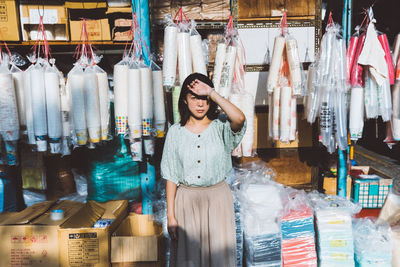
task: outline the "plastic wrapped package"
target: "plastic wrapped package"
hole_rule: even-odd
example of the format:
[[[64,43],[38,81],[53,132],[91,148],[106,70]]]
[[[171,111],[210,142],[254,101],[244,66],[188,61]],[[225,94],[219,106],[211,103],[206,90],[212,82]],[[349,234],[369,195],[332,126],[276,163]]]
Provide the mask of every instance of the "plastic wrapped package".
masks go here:
[[[353,35],[350,39],[348,46],[346,57],[346,83],[349,84],[350,82],[351,71],[354,63],[355,57],[359,39],[359,35],[357,34],[358,35]]]
[[[164,93],[162,85],[162,70],[155,63],[153,64],[152,64],[153,86],[154,109],[154,126],[157,132],[157,137],[164,137],[165,133],[166,114],[165,109],[164,97]]]
[[[274,92],[274,88],[278,85],[279,73],[282,62],[283,53],[285,46],[285,37],[280,35],[281,36],[276,36],[274,40],[274,47],[273,49],[271,62],[268,75],[267,85],[267,89],[268,93],[272,93]]]
[[[316,66],[310,65],[308,72],[307,82],[307,86],[308,90],[306,94],[306,113],[305,111],[306,118],[309,123],[314,123],[318,113],[319,103],[319,89],[320,88],[315,85],[316,73]]]
[[[237,49],[235,45],[228,45],[226,51],[225,58],[221,74],[221,78],[219,88],[219,94],[224,97],[227,98],[230,96],[232,88],[232,84],[233,80],[235,65]]]
[[[245,73],[245,64],[246,66],[245,58],[245,54],[244,47],[242,43],[237,36],[238,41],[236,42],[238,43],[237,48],[237,54],[234,67],[234,84],[237,88],[237,90],[241,91],[245,91],[245,83],[244,79]]]
[[[333,93],[334,94],[329,86],[323,86],[322,90],[322,94],[320,110],[320,128],[322,144],[328,148],[331,141],[331,137],[333,133],[333,124],[334,108],[333,103],[334,97]]]
[[[48,133],[47,119],[46,114],[46,96],[44,76],[44,70],[40,63],[36,63],[34,67],[32,68],[30,77],[32,96],[32,109],[34,121],[34,130],[37,147],[38,151],[41,152],[47,151],[47,142],[46,137]]]
[[[292,88],[287,86],[285,86],[281,88],[280,97],[280,113],[279,117],[280,125],[280,134],[279,134],[281,143],[282,142],[289,142],[290,133],[291,119],[291,106],[292,92]]]
[[[28,67],[28,68],[24,73],[24,92],[25,102],[26,122],[28,139],[28,143],[31,144],[36,144],[34,134],[33,122],[32,99],[32,93],[30,81],[31,71],[33,67],[33,65],[32,65]]]
[[[349,123],[350,139],[354,141],[357,141],[360,137],[361,139],[363,131],[364,123],[364,91],[362,87],[353,87],[351,90],[351,98],[349,116]]]
[[[189,26],[189,24],[183,22],[178,25],[180,29],[180,30],[177,35],[178,62],[179,76],[179,80],[181,86],[188,75],[189,76],[192,72],[192,59],[190,47],[190,33],[188,32]]]
[[[400,195],[397,195],[391,192],[386,196],[385,202],[381,210],[378,218],[377,223],[387,223],[391,225],[395,225],[399,223],[400,221]]]
[[[383,121],[385,122],[390,120],[392,115],[392,105],[391,92],[389,78],[386,78],[382,85],[383,86],[378,87],[377,92],[378,90],[378,109]]]
[[[68,74],[68,80],[69,88],[71,92],[71,100],[72,104],[71,109],[74,133],[78,145],[85,145],[88,140],[87,130],[86,113],[85,103],[84,84],[84,75],[83,68],[77,63],[73,68]]]
[[[357,47],[354,58],[353,63],[351,70],[350,80],[351,86],[356,86],[356,85],[360,86],[364,86],[363,71],[363,66],[359,64],[358,63],[359,57],[363,48],[365,40],[366,34],[361,34],[357,43]]]
[[[361,210],[361,206],[346,199],[338,196],[330,195],[325,195],[314,191],[308,194],[315,214],[318,236],[318,254],[319,266],[354,266],[354,252],[352,222],[351,216],[357,213]]]
[[[395,85],[393,86],[392,93],[392,100],[393,107],[392,115],[393,113],[392,120],[392,127],[393,139],[396,140],[400,140],[400,82],[396,81]]]
[[[27,189],[23,190],[23,195],[24,201],[27,207],[29,207],[37,203],[38,203],[46,201],[46,196],[44,192],[39,192],[31,190],[25,190]]]
[[[10,71],[12,75],[14,83],[15,92],[17,100],[18,111],[19,117],[19,122],[22,127],[26,127],[26,114],[25,107],[24,86],[24,72],[14,64],[11,65]]]
[[[288,37],[285,42],[286,52],[288,62],[290,71],[290,81],[291,85],[293,88],[293,95],[296,96],[300,96],[304,95],[303,89],[302,78],[302,72],[301,63],[299,57],[297,42],[297,40],[293,38]]]
[[[109,87],[107,73],[97,65],[96,65],[92,68],[94,68],[97,78],[98,89],[99,95],[100,115],[101,127],[101,140],[108,140],[109,138],[109,128],[110,106],[109,101],[110,103],[109,96]]]
[[[141,81],[140,70],[138,66],[135,62],[132,62],[129,67],[128,74],[128,104],[129,102],[128,109],[128,116],[129,120],[128,121],[130,137],[132,139],[137,138],[141,138],[142,132],[142,115],[141,92]]]
[[[46,104],[48,127],[48,133],[50,152],[54,154],[61,153],[61,142],[63,130],[62,127],[61,110],[60,87],[60,79],[58,70],[53,65],[52,67],[48,66],[45,71],[44,76],[45,82]]]
[[[167,24],[164,31],[164,47],[163,70],[163,85],[171,87],[175,84],[176,76],[177,54],[177,37],[178,29],[177,25],[173,22],[171,17],[169,16],[166,18]]]
[[[222,71],[223,68],[226,55],[226,46],[225,42],[222,42],[218,43],[216,52],[214,68],[213,75],[213,82],[216,92],[220,93],[220,86]]]
[[[127,132],[128,116],[128,101],[127,103],[128,95],[128,72],[129,68],[127,60],[124,59],[114,66],[114,96],[115,116],[116,126],[118,134],[124,134]]]
[[[378,105],[378,87],[375,81],[371,77],[368,70],[366,70],[365,73],[365,86],[364,90],[365,110],[365,114],[367,119],[375,119],[377,118],[379,114]]]
[[[354,245],[356,262],[357,266],[373,267],[377,266],[388,267],[392,267],[392,247],[391,232],[389,224],[383,224],[377,225],[369,219],[359,219],[355,221],[353,226],[354,238]]]
[[[0,67],[0,86],[1,90],[0,99],[0,139],[3,139],[3,141],[15,141],[19,139],[19,123],[17,101],[14,86],[12,75],[8,69],[8,63],[3,61]]]
[[[273,96],[272,105],[273,103],[272,112],[273,112],[272,119],[272,136],[274,140],[279,140],[280,132],[280,98],[281,88],[279,87],[275,87],[274,89]]]
[[[204,55],[203,50],[203,46],[201,36],[196,29],[196,24],[194,20],[191,20],[190,39],[190,47],[192,60],[193,68],[193,72],[200,73],[206,75],[207,75],[206,61]]]
[[[282,254],[283,266],[317,266],[317,256],[315,246],[315,242],[314,221],[313,216],[307,196],[304,191],[300,191],[291,193],[284,203],[281,221],[282,241]]]
[[[99,143],[101,139],[101,117],[100,110],[99,93],[98,82],[96,72],[93,66],[85,68],[84,75],[84,85],[85,107],[86,121],[88,130],[89,138],[90,143]]]
[[[392,48],[392,61],[395,69],[396,71],[397,62],[400,50],[400,34],[398,33],[395,38]]]
[[[395,81],[395,71],[393,65],[391,54],[388,41],[387,36],[386,34],[381,34],[377,36],[380,43],[381,44],[385,54],[385,58],[388,68],[388,77],[391,85],[393,85]]]
[[[71,92],[68,81],[67,80],[67,84],[65,84],[64,77],[61,77],[60,81],[61,87],[60,97],[61,105],[61,114],[63,134],[62,139],[62,154],[65,155],[70,155],[71,153],[70,147],[71,139],[71,131],[73,128],[71,114]]]
[[[399,267],[400,265],[400,226],[396,226],[392,227],[392,240],[393,244],[392,259],[392,266],[395,267]]]
[[[153,123],[153,107],[154,103],[153,98],[153,79],[152,72],[151,68],[143,65],[141,67],[139,64],[140,78],[141,101],[142,127],[142,136],[150,136],[152,131]]]

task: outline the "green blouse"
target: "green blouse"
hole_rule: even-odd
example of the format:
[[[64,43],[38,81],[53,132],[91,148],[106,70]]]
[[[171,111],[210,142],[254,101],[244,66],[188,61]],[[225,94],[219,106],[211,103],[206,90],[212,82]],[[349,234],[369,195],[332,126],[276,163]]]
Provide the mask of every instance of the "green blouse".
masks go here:
[[[230,173],[232,168],[231,153],[239,144],[246,130],[246,122],[240,131],[234,133],[230,126],[230,122],[220,116],[220,118],[213,120],[207,128],[202,133],[198,134],[193,133],[178,123],[171,126],[168,132],[165,143],[161,164],[161,174],[163,178],[171,181],[178,185],[183,184],[189,186],[196,186],[201,187],[214,185],[224,180]]]

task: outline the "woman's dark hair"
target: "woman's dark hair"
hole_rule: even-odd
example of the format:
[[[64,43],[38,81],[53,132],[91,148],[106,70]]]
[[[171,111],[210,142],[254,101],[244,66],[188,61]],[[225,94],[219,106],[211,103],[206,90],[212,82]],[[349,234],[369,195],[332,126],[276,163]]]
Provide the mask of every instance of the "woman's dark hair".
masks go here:
[[[180,122],[181,126],[184,126],[190,117],[191,113],[188,107],[187,103],[185,103],[187,94],[190,93],[190,89],[187,87],[196,79],[203,82],[213,88],[214,88],[214,86],[211,80],[206,76],[202,74],[198,73],[191,73],[184,81],[181,90],[178,103],[178,107],[180,115]],[[217,104],[209,98],[209,109],[206,115],[210,120],[215,120],[218,116]]]

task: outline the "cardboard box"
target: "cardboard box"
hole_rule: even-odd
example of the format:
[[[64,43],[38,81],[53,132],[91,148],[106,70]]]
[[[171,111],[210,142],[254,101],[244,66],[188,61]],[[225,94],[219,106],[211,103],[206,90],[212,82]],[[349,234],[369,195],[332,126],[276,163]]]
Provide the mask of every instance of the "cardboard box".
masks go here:
[[[12,0],[0,0],[0,40],[7,41],[20,41],[19,26],[19,19],[17,11],[17,6],[16,1]]]
[[[1,218],[0,227],[0,240],[1,244],[0,255],[0,266],[19,266],[42,267],[50,267],[59,266],[59,255],[58,230],[63,223],[81,209],[84,204],[78,202],[68,201],[63,201],[56,205],[54,201],[47,201],[36,204],[18,213],[7,214]],[[64,210],[64,219],[57,221],[50,220],[50,212],[54,209],[60,209]]]
[[[61,5],[41,5],[39,9],[37,5],[20,5],[21,23],[21,28],[23,35],[23,40],[26,41],[30,40],[34,40],[37,38],[30,32],[38,30],[38,25],[40,21],[40,15],[43,15],[43,21],[45,25],[46,30],[48,31],[47,36],[47,40],[56,40],[65,41],[69,40],[68,31],[68,18],[67,11],[65,7]]]
[[[88,33],[89,40],[92,41],[111,41],[110,26],[108,20],[109,19],[100,19],[98,20],[86,20],[86,24]],[[82,21],[76,21],[70,20],[71,41],[80,41],[81,39],[82,27]]]
[[[324,177],[323,186],[324,191],[325,189],[325,194],[330,195],[337,195],[337,178],[335,177]],[[349,199],[351,198],[352,188],[352,181],[351,177],[348,176],[347,179],[347,186],[346,190],[347,199]]]
[[[71,266],[76,267],[80,266],[103,267],[109,267],[110,263],[110,237],[127,215],[127,210],[128,202],[123,199],[118,201],[111,201],[104,203],[100,203],[89,201],[80,211],[69,218],[58,231],[60,251],[59,255],[61,267]],[[110,225],[104,228],[93,228],[94,223],[100,219],[109,219],[114,220]]]
[[[162,226],[155,223],[151,215],[142,215],[132,213],[121,223],[120,227],[116,230],[115,234],[111,239],[111,261],[114,266],[161,266],[162,259],[164,254],[164,240],[162,230]]]

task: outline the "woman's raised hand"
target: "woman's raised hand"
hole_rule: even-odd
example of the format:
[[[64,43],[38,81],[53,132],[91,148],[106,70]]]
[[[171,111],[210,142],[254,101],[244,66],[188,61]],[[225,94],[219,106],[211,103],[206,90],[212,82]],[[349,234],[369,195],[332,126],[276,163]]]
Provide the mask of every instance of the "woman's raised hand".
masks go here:
[[[188,85],[188,89],[190,90],[197,95],[202,96],[209,96],[214,89],[208,85],[203,82],[197,79]]]

